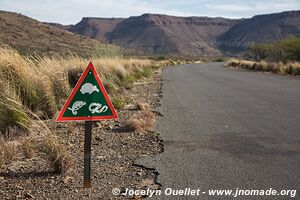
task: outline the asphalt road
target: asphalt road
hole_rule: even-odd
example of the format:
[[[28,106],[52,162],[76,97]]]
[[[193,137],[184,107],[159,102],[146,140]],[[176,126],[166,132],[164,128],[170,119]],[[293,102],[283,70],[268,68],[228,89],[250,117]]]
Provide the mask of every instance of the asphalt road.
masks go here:
[[[284,196],[240,196],[234,199],[300,199],[300,85],[300,78],[283,76],[272,74],[242,71],[223,67],[224,63],[199,64],[170,67],[164,70],[162,75],[163,81],[163,93],[161,111],[164,116],[159,120],[158,129],[164,142],[164,152],[151,159],[138,160],[138,163],[155,168],[159,173],[158,180],[162,185],[162,192],[167,188],[178,189],[188,188],[201,190],[202,194],[198,196],[157,196],[150,199],[232,199],[232,196],[208,196],[208,189],[253,189],[266,190],[271,188],[279,191],[284,189],[289,190],[298,190],[295,198]]]

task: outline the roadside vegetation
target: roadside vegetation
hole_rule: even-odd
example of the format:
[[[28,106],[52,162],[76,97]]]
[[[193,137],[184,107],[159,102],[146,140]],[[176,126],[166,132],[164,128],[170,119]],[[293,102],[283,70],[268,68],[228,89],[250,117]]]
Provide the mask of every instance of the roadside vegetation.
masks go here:
[[[250,49],[250,53],[247,60],[236,60],[238,59],[231,60],[225,65],[231,67],[236,67],[248,70],[262,71],[282,74],[283,75],[300,75],[300,37],[289,37],[281,41],[268,44],[259,44],[253,45]]]
[[[62,173],[66,172],[71,165],[73,159],[67,149],[60,142],[56,136],[47,126],[44,122],[55,117],[58,111],[59,111],[90,60],[75,56],[61,57],[33,56],[25,57],[21,55],[15,50],[7,46],[3,46],[0,50],[0,159],[0,168],[9,165],[20,153],[29,159],[37,155],[43,155],[55,172]],[[154,71],[160,67],[172,64],[170,61],[155,61],[148,59],[114,58],[102,58],[96,57],[91,59],[99,74],[116,108],[120,109],[130,102],[130,99],[119,95],[120,90],[126,90],[131,88],[135,81],[139,79],[151,77]],[[143,130],[149,124],[145,124],[154,120],[154,114],[148,110],[145,116],[145,122],[139,123],[138,130]],[[144,117],[142,116],[135,116],[138,118]]]

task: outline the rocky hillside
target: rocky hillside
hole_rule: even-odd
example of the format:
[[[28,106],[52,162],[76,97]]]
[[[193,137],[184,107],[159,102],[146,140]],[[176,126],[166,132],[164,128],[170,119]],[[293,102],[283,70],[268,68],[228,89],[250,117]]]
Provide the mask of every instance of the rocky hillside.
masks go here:
[[[123,19],[121,18],[87,18],[85,17],[77,24],[68,28],[69,27],[64,27],[66,28],[72,32],[74,32],[100,41],[107,42],[107,38],[109,33],[113,31],[116,27]]]
[[[81,22],[71,27],[69,30],[98,40],[116,44],[121,46],[127,48],[150,54],[194,55],[205,54],[219,54],[218,50],[203,43],[210,41],[215,41],[216,37],[227,31],[232,26],[239,21],[235,20],[220,18],[196,17],[177,17],[164,15],[146,14],[140,16],[124,19],[110,18],[112,19],[94,18],[83,18]]]
[[[56,54],[63,55],[74,53],[84,57],[96,55],[106,56],[114,55],[119,53],[119,48],[112,45],[104,44],[96,40],[73,33],[54,26],[47,25],[38,21],[20,14],[9,12],[4,11],[0,11],[0,42],[11,46],[15,48],[23,54],[31,54],[35,52],[39,54],[44,53],[50,55]]]
[[[0,11],[0,39],[1,41],[14,47],[24,54],[35,51],[49,54],[60,53],[67,54],[71,51],[83,56],[88,56],[93,54],[100,55],[116,55],[120,49],[113,45],[108,45],[108,43],[117,45],[126,48],[128,52],[147,54],[195,56],[202,55],[218,55],[223,54],[236,55],[246,51],[249,45],[253,43],[268,43],[283,39],[290,35],[295,36],[300,36],[300,11],[289,11],[280,13],[261,15],[255,16],[249,19],[235,19],[200,17],[179,17],[155,14],[144,14],[140,16],[125,18],[93,18],[85,17],[78,23],[74,25],[65,25],[49,23],[43,23],[19,14],[8,12]]]
[[[83,18],[81,22],[72,26],[67,29],[73,32],[102,41],[116,44],[126,48],[134,49],[141,52],[153,54],[182,55],[189,55],[231,53],[239,53],[245,51],[248,44],[253,42],[266,43],[282,39],[290,35],[300,36],[300,11],[288,11],[286,12],[256,16],[252,18],[236,20],[221,18],[197,17],[177,17],[164,15],[150,14],[145,14],[140,16],[123,19],[113,18],[109,19],[101,18]]]
[[[218,38],[219,42],[226,45],[219,46],[226,52],[234,53],[243,51],[247,48],[244,44],[255,43],[268,43],[280,40],[292,35],[300,37],[300,11],[290,11],[286,12],[271,14],[254,16],[253,18],[243,20],[232,27],[226,32]],[[230,44],[228,43],[234,44],[230,46],[225,44]]]

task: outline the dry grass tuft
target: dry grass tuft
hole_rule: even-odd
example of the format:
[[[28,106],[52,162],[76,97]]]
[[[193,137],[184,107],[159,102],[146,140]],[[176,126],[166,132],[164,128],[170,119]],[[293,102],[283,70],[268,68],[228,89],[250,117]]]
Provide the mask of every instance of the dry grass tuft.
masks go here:
[[[21,147],[23,152],[25,156],[25,157],[29,159],[33,157],[34,154],[34,150],[35,146],[33,142],[30,138],[26,138],[21,144]]]
[[[43,56],[27,57],[23,57],[15,50],[7,46],[0,46],[0,97],[9,98],[21,103],[21,107],[24,106],[34,112],[42,119],[47,119],[52,117],[64,103],[86,66],[89,60],[84,59],[77,56],[61,57],[47,57]],[[146,59],[103,58],[92,58],[93,63],[99,73],[102,80],[108,88],[109,92],[113,95],[121,88],[130,88],[137,79],[150,76],[152,72],[153,61]],[[1,113],[5,113],[10,112],[13,116],[16,112],[12,113],[7,107],[4,101],[0,107]],[[0,121],[7,122],[11,121],[9,118],[5,119],[8,114],[0,114]],[[2,123],[0,128],[3,133],[6,129],[6,125]],[[22,110],[18,108],[17,110]]]
[[[259,61],[259,62],[244,60],[231,60],[224,66],[231,67],[236,67],[248,70],[261,71],[276,73],[278,73],[284,75],[300,75],[300,63],[298,62],[292,62],[284,63],[280,62],[276,63],[272,63],[265,61]]]
[[[20,132],[18,133],[23,133],[27,131],[26,127],[30,122],[30,121],[26,113],[22,111],[23,110],[19,107],[15,107],[8,102],[5,103],[0,101],[0,133],[1,133],[7,137],[5,138],[10,138],[12,134],[13,133]]]
[[[16,153],[16,149],[14,145],[12,143],[2,140],[0,140],[0,144],[1,148],[0,149],[1,153],[0,151],[1,156],[0,161],[1,162],[0,165],[2,162],[2,166],[4,164],[8,164],[12,162],[14,158]]]
[[[68,171],[71,167],[73,163],[73,158],[67,148],[62,144],[61,144],[59,140],[43,121],[38,118],[35,114],[29,111],[27,111],[37,119],[33,122],[31,128],[30,126],[30,130],[32,135],[31,137],[33,141],[34,139],[35,148],[39,151],[45,154],[48,161],[49,161],[55,172],[62,174],[63,173],[67,173]]]
[[[9,87],[9,90],[15,92],[22,104],[29,108],[35,112],[40,110],[46,114],[44,115],[49,115],[53,114],[54,110],[56,109],[55,105],[54,96],[51,94],[49,94],[49,86],[51,85],[47,79],[47,77],[40,75],[39,71],[35,70],[35,65],[34,61],[28,59],[21,56],[14,50],[8,47],[4,48],[0,48],[0,64],[1,82],[6,86],[4,87]]]
[[[140,120],[136,119],[130,119],[126,125],[125,124],[124,130],[128,131],[139,132],[143,131]]]
[[[149,103],[144,103],[138,102],[136,105],[136,109],[139,110],[150,110],[151,107]]]
[[[34,151],[38,151],[42,152],[49,161],[54,170],[59,173],[66,173],[71,166],[73,159],[71,155],[65,147],[60,143],[58,139],[51,131],[43,121],[34,113],[28,109],[20,108],[20,110],[33,118],[35,120],[30,120],[30,124],[27,128],[30,133],[30,138],[25,139],[21,145],[23,152],[27,158],[31,158]],[[6,142],[1,140],[2,153],[3,151],[3,157],[5,161],[12,160],[12,156],[15,155],[15,149]],[[16,101],[15,103],[20,106]]]
[[[67,124],[67,131],[69,134],[73,134],[74,133],[76,128],[74,124],[75,123],[70,122],[68,123]]]
[[[83,72],[83,69],[79,68],[70,68],[67,73],[68,76],[68,80],[69,84],[71,87],[75,87],[75,86]]]
[[[143,132],[153,127],[155,123],[155,114],[149,110],[143,110],[132,116],[132,118],[125,124],[124,129],[124,130],[129,131],[139,132]]]
[[[44,137],[39,147],[40,150],[45,153],[52,166],[55,171],[56,172],[61,173],[65,173],[69,170],[73,163],[73,159],[70,154],[67,150],[63,145],[59,143],[58,139],[55,136],[51,135],[46,135],[48,136]]]

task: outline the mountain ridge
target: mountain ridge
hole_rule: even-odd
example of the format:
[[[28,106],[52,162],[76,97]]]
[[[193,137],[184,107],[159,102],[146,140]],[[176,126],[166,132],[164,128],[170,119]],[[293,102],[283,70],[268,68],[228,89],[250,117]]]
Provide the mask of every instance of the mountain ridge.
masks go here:
[[[202,55],[237,55],[247,50],[249,44],[271,42],[282,39],[290,35],[296,36],[300,36],[300,11],[286,11],[279,13],[257,15],[251,18],[233,19],[218,17],[198,17],[194,16],[188,17],[180,17],[168,15],[146,13],[139,16],[134,16],[127,18],[105,18],[85,17],[78,23],[69,28],[69,31],[105,42],[116,44],[122,47],[131,49],[148,54],[175,55],[189,55],[193,56]],[[293,23],[289,22],[292,17],[296,18]],[[275,32],[279,30],[280,34]]]
[[[123,18],[83,17],[81,21],[73,25],[64,25],[56,23],[43,23],[20,14],[4,11],[0,11],[0,40],[5,42],[20,49],[37,50],[44,51],[46,47],[51,51],[61,50],[66,52],[70,50],[79,52],[79,54],[84,54],[80,51],[95,51],[96,46],[103,46],[100,48],[108,49],[113,46],[108,45],[113,44],[127,49],[135,54],[179,56],[222,55],[231,55],[235,56],[243,54],[251,44],[272,42],[283,39],[289,36],[293,36],[300,37],[300,10],[261,15],[258,15],[251,18],[231,19],[220,17],[179,17],[168,15],[147,13],[142,15]]]
[[[125,48],[133,49],[139,52],[143,52],[149,54],[183,55],[214,54],[220,54],[218,50],[210,47],[199,48],[195,45],[191,44],[192,42],[212,40],[225,31],[233,24],[239,20],[229,19],[218,17],[214,18],[204,17],[176,17],[168,15],[154,14],[148,14],[150,13],[139,16],[135,16],[124,19],[114,18],[102,19],[104,18],[89,18],[85,17],[78,23],[72,26],[69,31],[106,42],[116,44]],[[109,31],[103,25],[108,19],[111,25]],[[102,33],[100,38],[98,32]]]

